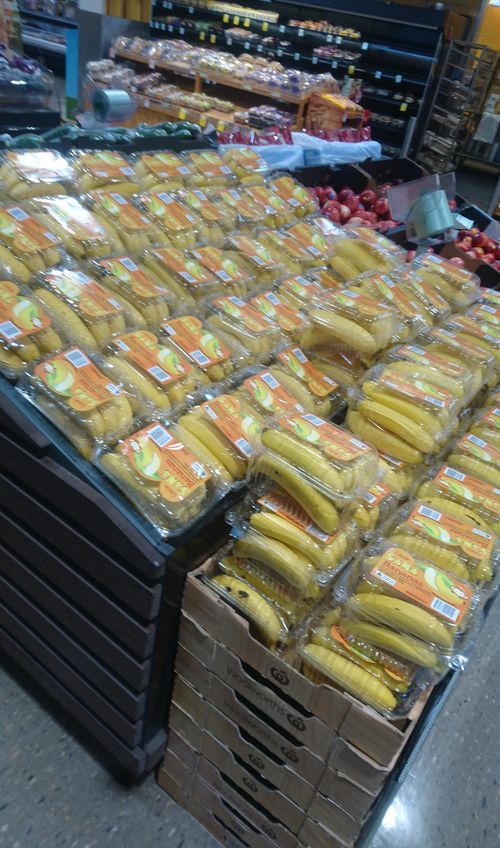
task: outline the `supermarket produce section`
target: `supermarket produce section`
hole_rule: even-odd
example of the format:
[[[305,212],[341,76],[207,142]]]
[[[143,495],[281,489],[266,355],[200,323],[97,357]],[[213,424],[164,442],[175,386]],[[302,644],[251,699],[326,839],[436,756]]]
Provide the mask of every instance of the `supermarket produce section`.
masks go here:
[[[170,738],[159,783],[223,842],[243,819],[245,845],[353,845],[407,744],[451,675],[463,666],[498,582],[500,546],[500,294],[465,268],[432,252],[407,261],[407,251],[369,225],[341,226],[319,212],[318,196],[288,173],[272,172],[254,147],[229,147],[222,153],[214,149],[152,152],[9,150],[0,164],[0,424],[1,628],[3,648],[78,719],[119,762],[137,776],[151,769],[164,755],[167,711]]]

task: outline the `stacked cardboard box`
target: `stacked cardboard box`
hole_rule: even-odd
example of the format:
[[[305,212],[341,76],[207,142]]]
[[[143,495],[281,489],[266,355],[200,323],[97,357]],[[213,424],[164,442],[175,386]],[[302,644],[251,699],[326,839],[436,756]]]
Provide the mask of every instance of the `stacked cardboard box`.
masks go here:
[[[377,798],[413,730],[425,703],[422,698],[405,720],[388,721],[354,699],[326,685],[315,685],[301,674],[299,663],[293,655],[277,657],[252,636],[247,622],[201,581],[206,565],[188,575],[183,603],[176,667],[176,679],[169,720],[168,748],[159,777],[160,785],[217,838],[225,844],[290,848],[305,846],[343,848],[354,844]]]

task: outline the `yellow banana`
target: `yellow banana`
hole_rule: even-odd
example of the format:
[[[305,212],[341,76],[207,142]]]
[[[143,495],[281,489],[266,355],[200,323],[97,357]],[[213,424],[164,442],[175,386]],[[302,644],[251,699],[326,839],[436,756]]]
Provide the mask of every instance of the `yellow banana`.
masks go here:
[[[309,316],[312,321],[320,326],[328,339],[337,340],[367,355],[372,356],[376,353],[377,349],[376,343],[372,335],[366,330],[361,327],[354,321],[337,314],[333,309],[313,309],[309,310]]]
[[[358,407],[359,412],[367,418],[400,438],[411,446],[424,453],[434,453],[438,447],[435,440],[418,424],[394,410],[374,401],[368,400],[362,400]],[[394,452],[390,454],[396,456]]]
[[[321,453],[318,449],[305,443],[292,435],[285,432],[269,428],[262,433],[262,442],[264,446],[290,461],[293,466],[302,470],[310,479],[313,484],[317,481],[321,483],[333,497],[344,492],[344,485],[341,475]]]
[[[179,423],[195,436],[200,441],[205,444],[209,451],[215,455],[219,463],[221,463],[234,480],[241,479],[245,474],[246,468],[246,464],[243,460],[236,456],[228,446],[224,436],[217,431],[208,421],[206,422],[198,415],[191,412],[183,416],[179,419]]]
[[[280,542],[250,530],[242,537],[237,539],[234,544],[234,552],[236,556],[251,559],[263,564],[269,568],[280,577],[300,591],[306,596],[311,596],[311,584],[313,584],[315,572],[314,568],[306,558]]]
[[[469,574],[466,567],[457,555],[434,543],[428,539],[402,532],[400,526],[399,531],[390,535],[388,540],[419,558],[426,560],[462,579],[468,580]]]
[[[348,637],[359,642],[365,642],[379,648],[387,650],[396,655],[425,668],[433,668],[437,661],[437,656],[430,648],[389,628],[366,621],[358,621],[351,619],[341,619],[341,630]]]
[[[412,603],[381,594],[357,594],[351,597],[348,603],[349,607],[356,616],[370,618],[427,642],[447,650],[451,649],[453,642],[452,633],[435,616]]]
[[[495,487],[498,487],[500,482],[500,470],[487,464],[487,463],[460,453],[452,453],[447,457],[446,462],[455,467],[473,476],[486,482]]]
[[[457,380],[445,374],[437,368],[418,364],[410,361],[395,361],[390,363],[386,369],[388,373],[392,372],[404,375],[410,378],[423,380],[449,392],[458,399],[464,398],[464,390],[462,384]]]
[[[423,454],[417,449],[394,434],[389,432],[368,420],[357,411],[349,410],[346,421],[347,425],[359,438],[375,447],[378,450],[400,461],[408,463],[412,465],[419,465],[423,460]]]
[[[358,276],[359,272],[357,268],[348,260],[340,256],[333,255],[329,260],[329,264],[334,271],[336,275],[343,283],[354,280]]]
[[[221,479],[226,483],[232,483],[232,478],[226,468],[220,463],[215,454],[210,451],[208,447],[189,431],[179,422],[172,427],[173,432],[178,436],[180,440],[193,454],[199,458],[218,474]]]
[[[253,588],[242,580],[226,575],[220,575],[212,578],[211,582],[217,586],[224,594],[234,599],[235,605],[241,610],[255,623],[266,639],[270,648],[274,648],[281,638],[283,626],[272,605]]]
[[[65,329],[68,337],[77,344],[85,346],[95,350],[97,347],[96,339],[76,313],[61,299],[50,292],[40,288],[35,290],[34,294],[41,300],[50,315],[54,317]]]
[[[250,526],[255,530],[266,536],[274,539],[292,547],[306,557],[316,568],[323,569],[335,568],[344,556],[346,544],[335,544],[335,539],[328,545],[315,540],[304,531],[287,519],[274,513],[261,511],[253,514],[250,518]]]
[[[390,711],[394,710],[397,704],[397,700],[392,692],[372,675],[353,662],[326,648],[310,642],[301,649],[304,662],[310,664],[314,670],[319,670],[323,674],[332,679],[334,683],[350,694],[375,708]]]
[[[443,429],[448,423],[448,419],[447,412],[445,420],[440,420],[440,412],[446,412],[444,410],[434,413],[425,410],[416,403],[401,397],[395,392],[381,384],[376,383],[373,381],[365,381],[362,386],[363,394],[371,400],[373,400],[399,413],[410,420],[424,428],[434,439],[438,440],[442,437]]]

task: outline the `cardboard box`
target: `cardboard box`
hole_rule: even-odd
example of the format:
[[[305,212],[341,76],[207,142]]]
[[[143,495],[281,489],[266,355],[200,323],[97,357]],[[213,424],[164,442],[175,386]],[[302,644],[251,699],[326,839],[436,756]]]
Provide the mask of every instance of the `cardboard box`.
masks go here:
[[[342,738],[338,737],[333,746],[329,761],[329,767],[349,777],[353,782],[358,784],[370,793],[377,794],[381,789],[395,764],[396,756],[388,767],[383,767]]]
[[[337,838],[320,824],[309,818],[308,817],[303,827],[299,836],[301,845],[305,846],[305,848],[346,848],[346,844]]]
[[[364,788],[353,782],[346,776],[332,769],[328,768],[325,772],[317,791],[330,799],[356,820],[360,822],[363,822],[376,799],[377,795],[367,792]]]
[[[236,839],[226,831],[222,821],[218,822],[212,813],[206,808],[202,806],[194,796],[195,786],[192,787],[193,794],[185,793],[184,788],[181,763],[177,772],[178,780],[173,777],[163,765],[158,774],[158,783],[163,790],[198,821],[204,828],[222,844],[228,845],[232,848],[242,848],[242,843],[240,839]],[[264,848],[263,845],[257,848]]]
[[[263,834],[257,831],[253,825],[249,822],[221,796],[216,794],[203,780],[198,779],[195,786],[194,799],[199,809],[210,816],[218,827],[222,827],[226,829],[224,841],[226,845],[242,847],[247,846],[251,848],[273,848],[273,843]]]
[[[320,823],[322,828],[326,830],[344,845],[349,846],[353,845],[359,835],[362,825],[352,817],[344,810],[329,799],[318,793],[308,811],[308,819]],[[304,843],[304,831],[299,832],[299,840]],[[312,848],[317,848],[316,842],[311,842]],[[309,826],[304,822],[307,832]]]

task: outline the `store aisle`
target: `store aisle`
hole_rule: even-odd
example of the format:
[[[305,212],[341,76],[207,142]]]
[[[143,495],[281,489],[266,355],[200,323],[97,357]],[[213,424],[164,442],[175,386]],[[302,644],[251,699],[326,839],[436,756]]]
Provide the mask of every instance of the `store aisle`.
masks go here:
[[[58,712],[47,712],[49,698],[35,698],[33,686],[7,662],[0,669],[0,848],[151,848],[158,846],[165,848],[215,848],[218,844],[156,786],[152,777],[132,789],[120,785],[68,729]],[[498,757],[498,719],[500,703],[500,601],[496,602],[471,654],[467,669],[461,676],[394,804],[390,808],[369,848],[453,848],[497,848],[500,844],[500,761]]]

